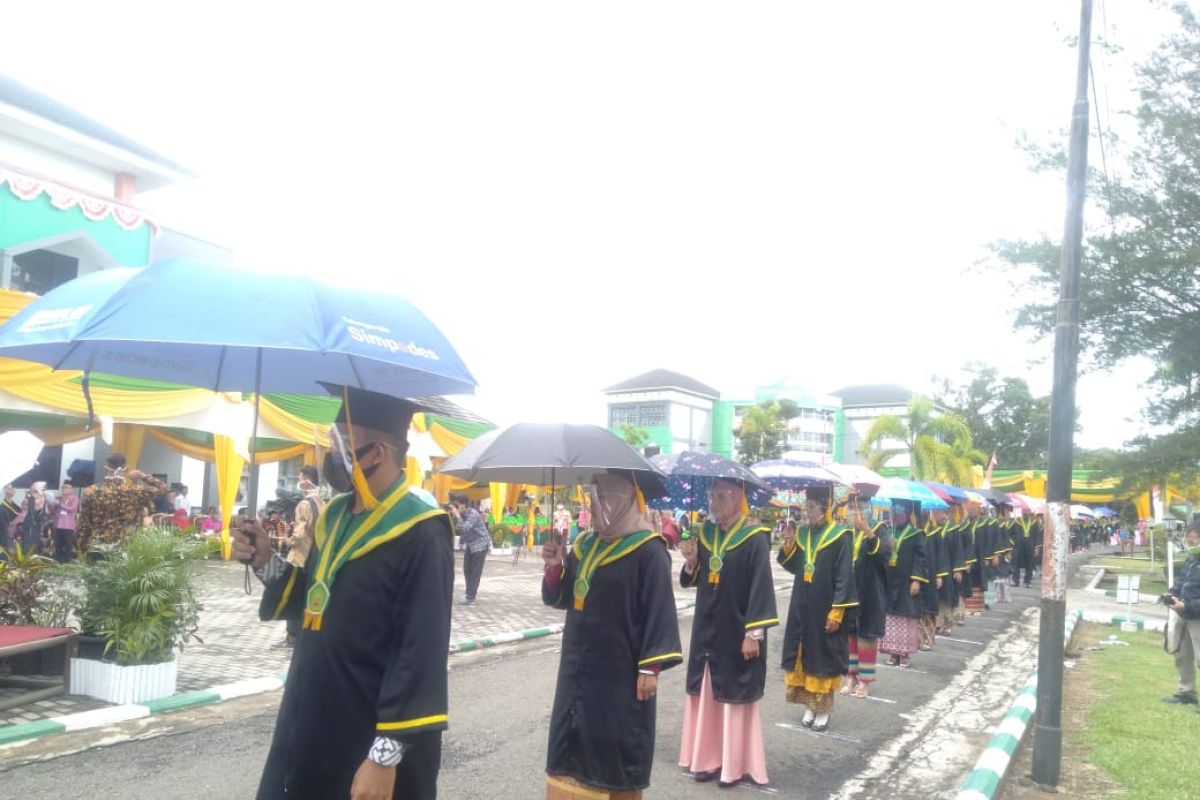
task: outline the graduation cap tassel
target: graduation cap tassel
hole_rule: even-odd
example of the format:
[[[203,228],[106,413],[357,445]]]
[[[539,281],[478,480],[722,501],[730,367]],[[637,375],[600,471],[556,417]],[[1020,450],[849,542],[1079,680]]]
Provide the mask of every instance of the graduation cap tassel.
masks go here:
[[[87,421],[85,425],[85,432],[90,432],[95,422],[95,418],[93,401],[90,392],[90,371],[84,371],[81,378],[81,386],[86,405],[87,415]]]

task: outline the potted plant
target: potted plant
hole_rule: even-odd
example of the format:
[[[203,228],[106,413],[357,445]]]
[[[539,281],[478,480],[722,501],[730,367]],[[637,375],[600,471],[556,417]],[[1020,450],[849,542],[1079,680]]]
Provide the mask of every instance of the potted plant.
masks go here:
[[[76,568],[83,587],[83,602],[77,613],[82,630],[102,637],[104,644],[102,658],[74,658],[71,663],[71,682],[74,692],[114,703],[134,703],[173,695],[176,683],[176,651],[196,636],[201,608],[195,589],[197,564],[205,558],[214,544],[195,541],[173,530],[147,527],[136,532],[103,558]]]
[[[16,542],[11,549],[3,551],[3,558],[0,562],[0,624],[49,627],[65,627],[65,624],[48,624],[48,617],[42,607],[46,602],[48,569],[57,564],[52,559],[24,550],[20,542]],[[63,668],[63,653],[57,649],[27,653],[12,657],[9,661],[13,673],[25,675],[61,675]]]

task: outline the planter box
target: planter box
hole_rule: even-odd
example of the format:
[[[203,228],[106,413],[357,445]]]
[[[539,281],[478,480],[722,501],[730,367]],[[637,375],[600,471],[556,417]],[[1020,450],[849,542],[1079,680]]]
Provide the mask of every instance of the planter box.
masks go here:
[[[121,666],[114,663],[90,659],[72,658],[70,666],[70,684],[72,693],[91,697],[115,704],[139,703],[172,696],[175,692],[177,679],[177,661],[151,665]]]

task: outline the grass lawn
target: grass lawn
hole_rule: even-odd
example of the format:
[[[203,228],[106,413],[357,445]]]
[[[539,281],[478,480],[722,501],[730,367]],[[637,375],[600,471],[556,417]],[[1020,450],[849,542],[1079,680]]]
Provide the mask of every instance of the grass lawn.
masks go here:
[[[1200,758],[1195,754],[1200,737],[1200,716],[1194,706],[1168,706],[1160,700],[1176,691],[1176,680],[1172,657],[1163,651],[1161,633],[1123,633],[1114,627],[1079,624],[1070,656],[1076,663],[1065,675],[1063,715],[1063,757],[1058,796],[1080,800],[1190,800],[1200,797]],[[1033,731],[1029,732],[998,795],[1004,800],[1044,800],[1049,796],[1028,781]],[[1130,645],[1098,646],[1112,634]]]

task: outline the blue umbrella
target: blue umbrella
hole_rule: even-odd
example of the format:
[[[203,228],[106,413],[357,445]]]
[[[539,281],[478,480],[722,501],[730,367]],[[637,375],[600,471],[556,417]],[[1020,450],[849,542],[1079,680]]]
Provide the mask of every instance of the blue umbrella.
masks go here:
[[[839,478],[815,462],[792,459],[775,459],[757,462],[750,467],[751,471],[776,491],[799,491],[814,485],[829,486],[842,483]]]
[[[658,507],[700,510],[708,508],[708,492],[714,480],[721,478],[744,482],[748,504],[754,507],[766,506],[776,492],[744,465],[711,453],[685,451],[680,453],[659,455],[652,458],[651,463],[668,476],[668,497],[652,504]]]
[[[0,354],[55,367],[166,381],[218,391],[262,391],[324,395],[321,383],[348,385],[400,397],[471,393],[476,382],[446,338],[413,306],[393,294],[351,289],[306,278],[175,259],[142,268],[105,269],[65,283],[26,307],[0,329]]]
[[[219,391],[249,391],[260,392],[326,394],[322,384],[348,385],[401,398],[473,392],[475,381],[448,341],[425,316],[401,298],[382,292],[356,291],[294,275],[271,274],[174,258],[145,268],[116,268],[93,273],[63,284],[29,305],[0,328],[0,355],[47,364],[55,368],[98,372],[171,382]],[[251,481],[250,508],[257,507],[256,486]]]
[[[899,478],[892,477],[884,479],[875,497],[915,502],[919,503],[923,509],[947,509],[948,505],[929,488],[920,483]]]
[[[967,502],[968,498],[965,491],[957,487],[938,482],[927,481],[923,484],[936,490],[939,489],[954,501],[961,504]]]

